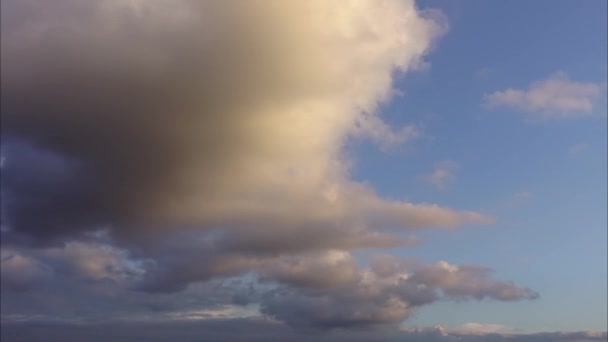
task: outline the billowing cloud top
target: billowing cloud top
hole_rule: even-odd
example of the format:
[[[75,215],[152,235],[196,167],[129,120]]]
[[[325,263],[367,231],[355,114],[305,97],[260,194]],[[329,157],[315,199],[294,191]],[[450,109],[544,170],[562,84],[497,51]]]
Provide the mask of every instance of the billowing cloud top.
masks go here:
[[[403,279],[358,268],[349,251],[356,249],[407,246],[417,241],[402,234],[430,227],[453,228],[463,224],[488,223],[492,219],[479,213],[380,198],[369,186],[352,181],[343,148],[348,139],[369,138],[385,146],[407,142],[419,134],[413,125],[395,130],[379,120],[375,107],[391,97],[393,72],[407,72],[421,66],[423,57],[446,28],[440,13],[417,10],[413,1],[264,1],[60,0],[56,1],[2,0],[1,96],[3,152],[3,240],[13,251],[3,261],[2,273],[14,281],[5,286],[22,291],[36,287],[29,283],[62,275],[74,281],[102,282],[126,291],[137,290],[170,292],[184,290],[189,284],[252,272],[275,292],[259,297],[264,313],[293,324],[330,326],[395,322],[406,318],[410,307],[431,302],[438,296],[510,300],[536,297],[534,291],[490,279],[485,270],[466,266],[446,269],[443,264],[424,267]],[[341,302],[350,302],[319,318],[317,311]],[[21,264],[32,271],[28,275],[14,274]],[[363,302],[378,305],[360,313]],[[287,302],[294,312],[283,311]],[[73,264],[74,257],[88,260]]]
[[[481,214],[379,199],[370,188],[348,181],[348,164],[340,152],[346,138],[365,136],[390,139],[385,144],[406,139],[412,130],[393,132],[373,112],[378,103],[391,95],[391,72],[414,69],[444,27],[436,16],[418,12],[412,2],[386,1],[379,5],[364,1],[333,4],[322,2],[285,3],[281,1],[227,2],[177,1],[169,5],[162,1],[61,1],[51,4],[38,1],[7,1],[3,3],[2,38],[2,135],[32,144],[36,152],[49,155],[64,176],[66,169],[73,173],[69,179],[55,179],[44,169],[52,166],[14,162],[3,171],[11,197],[7,204],[11,226],[35,240],[69,236],[94,227],[112,226],[114,234],[126,239],[139,239],[139,230],[173,230],[176,225],[247,230],[245,234],[281,234],[288,229],[301,236],[320,227],[334,237],[330,247],[357,247],[397,245],[397,241],[365,235],[369,228],[411,229],[488,221]],[[306,235],[298,243],[311,248],[319,243]],[[35,168],[46,175],[24,175],[21,168]],[[250,249],[263,248],[253,235]],[[36,190],[36,200],[22,195]]]

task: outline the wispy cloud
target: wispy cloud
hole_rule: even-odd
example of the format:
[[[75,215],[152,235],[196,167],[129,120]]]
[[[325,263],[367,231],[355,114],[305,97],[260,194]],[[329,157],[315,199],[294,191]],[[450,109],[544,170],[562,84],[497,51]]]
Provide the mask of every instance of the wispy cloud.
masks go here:
[[[470,322],[464,324],[459,328],[456,331],[463,334],[490,334],[511,332],[513,329],[504,325],[498,324],[488,323],[484,323]]]
[[[477,69],[474,74],[475,79],[479,80],[483,80],[488,78],[493,73],[493,69],[489,67],[482,67],[478,69]]]
[[[512,203],[515,205],[520,205],[525,203],[529,201],[533,196],[532,192],[526,191],[520,191],[513,196]]]
[[[588,147],[589,146],[585,143],[577,143],[569,148],[568,150],[568,154],[571,155],[576,155],[581,153],[585,151]]]
[[[393,129],[391,126],[374,116],[362,115],[360,119],[356,122],[353,137],[366,138],[380,145],[381,149],[388,150],[404,144],[412,140],[420,138],[424,135],[421,129],[414,125],[405,126],[398,130]]]
[[[533,119],[547,120],[552,119],[566,119],[593,115],[597,108],[604,84],[588,82],[578,82],[570,80],[564,72],[557,72],[546,79],[534,82],[526,89],[520,89],[510,88],[485,95],[483,104],[486,108],[491,109],[503,107],[526,113]]]
[[[456,162],[447,160],[436,163],[432,171],[426,174],[423,174],[419,176],[420,179],[432,185],[439,190],[445,190],[454,182],[455,178],[455,171],[460,167]]]

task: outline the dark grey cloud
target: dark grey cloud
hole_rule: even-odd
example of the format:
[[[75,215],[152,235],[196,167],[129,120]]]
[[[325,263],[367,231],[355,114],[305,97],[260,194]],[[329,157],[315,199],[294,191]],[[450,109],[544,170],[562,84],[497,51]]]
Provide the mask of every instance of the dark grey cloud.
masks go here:
[[[63,321],[93,322],[111,319],[188,319],[194,316],[198,318],[211,318],[229,314],[234,311],[246,311],[248,305],[258,302],[258,292],[251,282],[243,278],[231,278],[227,276],[195,284],[178,292],[164,293],[140,291],[141,281],[148,265],[144,262],[128,259],[122,250],[118,250],[107,245],[76,243],[70,243],[64,248],[37,249],[23,250],[3,248],[2,275],[2,294],[0,305],[3,322],[11,317]],[[24,278],[27,282],[22,286]],[[39,270],[45,270],[41,275]]]

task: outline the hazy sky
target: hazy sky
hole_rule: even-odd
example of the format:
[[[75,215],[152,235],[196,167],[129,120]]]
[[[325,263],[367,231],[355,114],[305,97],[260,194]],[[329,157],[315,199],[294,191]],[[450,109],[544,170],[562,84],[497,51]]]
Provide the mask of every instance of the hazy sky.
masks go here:
[[[323,1],[3,0],[1,6],[2,216],[1,297],[2,337],[8,341],[35,341],[47,338],[97,341],[107,329],[117,332],[114,339],[249,340],[390,341],[404,339],[431,341],[505,341],[511,333],[523,341],[606,341],[607,319],[607,5],[605,1]]]

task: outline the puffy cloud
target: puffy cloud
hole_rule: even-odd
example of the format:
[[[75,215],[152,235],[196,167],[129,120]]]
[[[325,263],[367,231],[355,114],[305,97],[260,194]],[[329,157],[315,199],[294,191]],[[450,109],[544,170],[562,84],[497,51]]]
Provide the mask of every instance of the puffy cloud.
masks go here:
[[[453,228],[463,224],[492,222],[480,213],[379,198],[371,187],[349,180],[349,161],[343,154],[342,147],[349,138],[370,137],[386,147],[405,142],[419,134],[413,126],[394,131],[377,116],[376,107],[392,95],[392,73],[416,69],[446,25],[438,12],[417,10],[413,1],[351,1],[338,4],[316,1],[293,4],[274,0],[236,5],[222,2],[181,0],[168,5],[163,1],[89,1],[61,0],[51,5],[40,1],[8,1],[2,2],[2,112],[3,154],[7,161],[3,167],[3,220],[10,229],[3,239],[19,244],[58,245],[101,229],[108,230],[112,240],[142,258],[154,258],[159,274],[146,276],[164,283],[149,288],[181,289],[190,282],[239,273],[257,265],[258,259],[283,253],[294,254],[335,249],[343,250],[409,246],[414,240],[400,237],[400,232],[433,227]],[[202,267],[192,268],[192,260],[201,260]]]
[[[343,254],[333,254],[322,257],[311,266],[305,263],[297,264],[293,266],[275,269],[274,280],[280,283],[291,284],[296,283],[297,287],[280,287],[270,291],[262,297],[261,306],[262,312],[292,325],[326,329],[342,327],[395,324],[406,319],[415,307],[429,304],[443,297],[447,299],[478,299],[489,298],[506,301],[538,298],[538,294],[530,289],[518,287],[512,283],[495,280],[489,276],[490,270],[478,266],[460,265],[453,265],[443,262],[428,265],[410,260],[402,260],[391,256],[379,255],[372,258],[369,269],[363,268],[354,272],[351,259]]]
[[[85,4],[74,0],[63,0],[51,5],[38,1],[6,1],[2,5],[2,120],[2,132],[8,143],[2,179],[6,202],[5,218],[11,228],[11,239],[38,244],[59,243],[97,229],[109,229],[114,240],[153,258],[158,246],[179,231],[199,230],[200,240],[210,239],[226,249],[260,253],[304,252],[309,250],[396,247],[410,243],[381,230],[403,230],[490,222],[486,216],[431,205],[381,199],[369,187],[350,181],[342,146],[347,139],[366,135],[387,145],[401,144],[418,134],[412,126],[394,131],[375,114],[376,105],[390,97],[392,72],[414,70],[445,26],[436,12],[419,12],[412,1],[354,2],[331,4],[322,1],[291,4],[273,0],[241,5],[183,0],[168,5],[162,1],[93,1]]]
[[[190,264],[182,262],[183,256],[177,256],[175,265],[167,261],[162,265],[131,259],[124,251],[97,244],[69,243],[62,248],[23,249],[15,253],[29,265],[40,265],[45,270],[46,278],[28,278],[30,287],[21,289],[22,293],[2,299],[2,312],[46,319],[93,321],[99,318],[132,319],[208,319],[218,315],[266,315],[294,327],[327,330],[360,326],[397,325],[405,319],[418,307],[430,304],[440,299],[481,299],[486,297],[499,300],[533,299],[537,296],[530,290],[492,279],[489,270],[474,266],[453,265],[443,262],[430,264],[378,254],[370,260],[370,267],[360,267],[350,253],[336,250],[310,253],[304,255],[246,259],[239,255],[214,256],[210,261],[200,257]],[[3,266],[3,275],[8,274],[7,280],[14,284],[19,275],[32,273],[27,269]],[[254,270],[246,275],[236,276],[247,270]],[[195,283],[193,279],[206,279]]]
[[[392,74],[421,68],[424,56],[446,27],[438,13],[418,10],[412,1],[277,1],[246,2],[135,0],[58,1],[2,0],[1,96],[3,149],[2,184],[2,244],[16,250],[20,256],[2,260],[12,288],[30,289],[35,299],[20,295],[2,299],[2,313],[64,317],[150,317],[208,317],[213,312],[230,312],[224,305],[259,305],[264,313],[295,326],[326,328],[398,323],[409,315],[411,308],[433,302],[440,297],[514,299],[532,298],[532,292],[509,283],[496,281],[475,267],[430,265],[411,270],[400,260],[396,270],[375,263],[370,269],[358,267],[350,251],[358,249],[404,247],[417,243],[409,233],[420,229],[489,223],[492,219],[480,213],[379,197],[372,187],[350,180],[349,161],[342,149],[349,139],[371,138],[385,148],[406,142],[421,134],[413,125],[395,129],[382,122],[375,109],[392,95]],[[40,283],[38,270],[46,267],[52,272],[36,292],[29,284]],[[238,276],[244,283],[227,281]]]
[[[405,229],[480,221],[474,217],[440,208],[433,209],[448,220],[435,220],[432,214],[419,219],[426,208],[403,202],[391,203],[377,197],[374,192],[348,180],[347,162],[341,154],[341,143],[361,130],[374,137],[387,137],[389,144],[406,141],[414,134],[411,128],[395,133],[374,114],[377,104],[391,96],[391,73],[415,68],[443,28],[441,21],[416,10],[413,1],[385,1],[380,7],[371,2],[306,2],[295,4],[273,1],[238,5],[184,0],[168,5],[161,1],[124,2],[101,0],[85,4],[72,0],[63,0],[52,5],[37,1],[3,1],[2,98],[3,134],[37,146],[38,154],[50,155],[71,176],[41,180],[39,174],[25,179],[7,166],[5,181],[10,193],[8,216],[14,229],[38,240],[69,235],[98,226],[112,226],[113,234],[124,239],[136,239],[143,225],[146,229],[196,225],[204,229],[261,226],[279,230],[286,226],[358,226],[365,230],[372,216],[381,216],[395,208],[403,213],[388,219]],[[35,188],[41,193],[34,198],[24,196]]]
[[[27,287],[15,288],[16,281],[32,274],[28,268],[10,266],[23,266],[23,262],[16,265],[2,266],[2,300],[0,304],[2,315],[2,321],[41,319],[45,320],[91,322],[110,319],[123,320],[140,320],[159,319],[176,320],[197,319],[257,314],[258,310],[249,308],[249,304],[255,305],[257,294],[251,284],[227,276],[202,283],[198,283],[180,292],[161,294],[137,290],[149,266],[143,261],[128,258],[124,251],[97,244],[69,243],[63,248],[33,249],[21,249],[9,252],[27,260],[29,265],[37,265],[46,272],[37,278],[28,277]]]
[[[301,257],[294,257],[277,260],[277,262],[268,265],[262,274],[262,279],[271,279],[298,287],[310,287],[317,288],[334,287],[348,283],[352,281],[356,275],[357,269],[357,263],[353,256],[346,252],[342,251],[330,250],[317,255]]]
[[[489,108],[505,107],[529,113],[532,118],[545,120],[552,119],[564,119],[592,115],[599,105],[598,101],[605,91],[605,85],[596,83],[571,81],[565,73],[558,72],[543,80],[534,82],[525,90],[511,88],[485,95],[484,100],[484,105]]]

